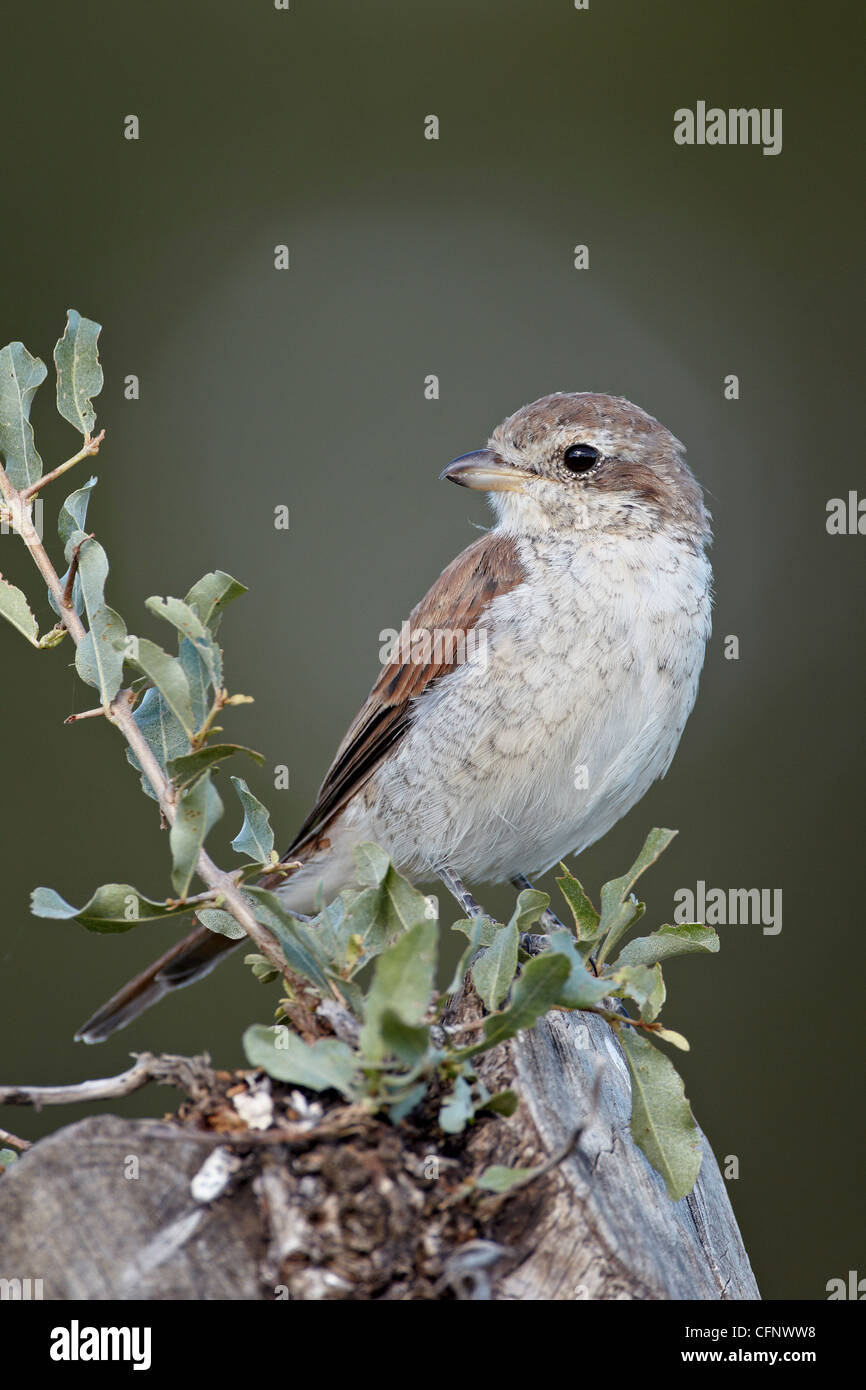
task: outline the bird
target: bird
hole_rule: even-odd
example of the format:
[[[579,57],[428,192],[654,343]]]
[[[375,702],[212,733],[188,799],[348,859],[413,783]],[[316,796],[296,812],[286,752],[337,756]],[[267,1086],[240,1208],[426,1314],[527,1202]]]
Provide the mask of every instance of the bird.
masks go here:
[[[668,769],[695,701],[711,627],[710,519],[700,485],[685,461],[685,447],[662,423],[625,398],[590,392],[553,392],[522,407],[495,428],[485,447],[452,460],[439,477],[488,495],[494,523],[452,561],[413,610],[331,763],[313,807],[282,859],[295,866],[279,879],[277,891],[288,911],[308,915],[354,882],[356,846],[374,841],[414,884],[443,882],[466,910],[478,910],[468,884],[509,881],[522,885],[599,840]],[[237,942],[200,926],[122,989],[79,1030],[77,1039],[98,1043],[168,993],[203,977]]]

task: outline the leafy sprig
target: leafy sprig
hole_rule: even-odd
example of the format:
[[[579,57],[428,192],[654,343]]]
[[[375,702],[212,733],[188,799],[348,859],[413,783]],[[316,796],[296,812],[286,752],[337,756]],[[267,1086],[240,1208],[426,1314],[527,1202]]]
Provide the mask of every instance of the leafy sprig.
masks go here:
[[[520,951],[519,934],[536,924],[549,903],[548,894],[523,891],[507,925],[480,918],[454,924],[469,942],[447,991],[436,991],[438,928],[430,918],[430,901],[403,879],[376,845],[361,845],[356,852],[357,877],[366,887],[345,890],[310,923],[299,927],[316,967],[305,969],[294,953],[290,962],[315,991],[343,1002],[358,1022],[357,1043],[327,1037],[305,1042],[282,1021],[248,1029],[243,1040],[248,1060],[275,1078],[317,1090],[335,1089],[347,1099],[402,1118],[434,1089],[439,1096],[439,1126],[457,1133],[483,1111],[507,1109],[517,1101],[511,1092],[491,1097],[476,1069],[479,1056],[529,1028],[550,1011],[581,1009],[603,1016],[617,1032],[632,1076],[632,1135],[677,1201],[691,1190],[700,1167],[702,1142],[671,1059],[655,1047],[660,1040],[687,1049],[686,1039],[657,1021],[666,996],[660,961],[680,953],[717,951],[719,939],[711,929],[695,924],[662,927],[647,936],[634,937],[609,964],[606,959],[646,910],[630,890],[671,841],[673,831],[653,830],[628,873],[603,886],[599,913],[568,869],[558,881],[574,917],[574,929],[554,932],[544,953],[528,958]],[[445,1022],[450,995],[469,975],[488,1013],[480,1020],[450,1028]],[[372,964],[368,985],[360,989],[359,976]],[[619,1013],[610,1002],[618,998],[632,1011]],[[397,915],[385,907],[396,899],[401,907]]]

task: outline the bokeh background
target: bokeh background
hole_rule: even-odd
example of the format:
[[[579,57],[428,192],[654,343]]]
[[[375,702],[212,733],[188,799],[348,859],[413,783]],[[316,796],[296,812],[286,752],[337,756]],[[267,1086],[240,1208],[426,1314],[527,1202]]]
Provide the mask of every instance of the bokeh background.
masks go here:
[[[231,683],[256,701],[231,715],[229,733],[266,753],[266,770],[249,774],[287,844],[378,667],[379,630],[397,625],[445,563],[488,522],[483,499],[437,483],[438,470],[525,401],[556,389],[623,393],[663,420],[686,444],[715,518],[716,622],[697,706],[668,777],[575,868],[590,889],[625,869],[652,824],[679,826],[682,835],[645,882],[652,919],[669,920],[678,886],[782,888],[783,932],[772,938],[755,926],[726,927],[719,958],[675,960],[668,968],[668,1020],[693,1042],[682,1063],[690,1099],[719,1156],[740,1158],[730,1192],[764,1297],[824,1298],[827,1280],[863,1266],[860,975],[862,964],[862,537],[826,534],[826,501],[864,486],[858,400],[862,314],[853,283],[860,256],[852,151],[859,146],[854,3],[601,3],[577,12],[569,1],[294,0],[286,13],[268,3],[49,3],[21,9],[4,40],[0,334],[49,359],[69,304],[101,322],[106,385],[97,421],[107,429],[89,521],[111,554],[109,600],[138,631],[165,642],[171,634],[141,608],[149,594],[181,593],[208,568],[226,568],[251,588],[222,625]],[[64,729],[63,717],[92,703],[61,649],[37,654],[9,628],[0,629],[3,827],[0,938],[3,1082],[60,1082],[122,1070],[130,1050],[209,1051],[220,1065],[242,1065],[241,1030],[270,1016],[275,993],[255,984],[237,956],[204,984],[174,997],[98,1050],[72,1044],[73,1031],[105,997],[176,937],[175,926],[107,937],[28,916],[28,890],[45,882],[79,903],[103,880],[132,881],[155,896],[169,892],[167,843],[113,732],[96,720]],[[784,152],[674,145],[673,111],[697,102],[784,109]],[[77,436],[54,413],[50,380],[32,411],[46,468],[75,452]],[[0,1124],[34,1138],[83,1113],[5,1109]],[[0,567],[48,613],[18,542],[3,538]],[[129,1115],[161,1112],[175,1097],[152,1089],[106,1108]],[[240,816],[231,808],[211,843],[224,863]],[[290,791],[272,790],[273,765],[290,766]],[[291,270],[273,269],[274,244],[290,245]],[[273,529],[274,506],[291,507],[289,533]],[[590,270],[572,268],[575,244],[589,245]],[[723,399],[726,374],[740,376],[740,400]],[[140,377],[141,400],[124,400],[126,374]],[[123,139],[123,118],[139,115],[140,140]],[[423,139],[425,115],[439,115],[440,140]],[[486,906],[505,912],[507,894],[484,891]],[[438,402],[423,397],[428,373],[442,383]],[[724,659],[726,635],[739,636],[739,661]]]

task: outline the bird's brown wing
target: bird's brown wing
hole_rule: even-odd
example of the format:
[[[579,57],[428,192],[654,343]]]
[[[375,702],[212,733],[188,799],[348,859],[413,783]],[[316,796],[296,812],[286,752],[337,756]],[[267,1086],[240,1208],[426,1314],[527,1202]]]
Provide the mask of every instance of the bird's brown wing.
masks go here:
[[[514,542],[508,537],[488,532],[468,547],[445,569],[411,614],[395,659],[384,666],[370,694],[346,734],[323,783],[314,806],[284,857],[289,859],[319,835],[375,770],[385,755],[404,735],[411,720],[412,702],[435,681],[458,666],[457,652],[434,651],[430,662],[411,660],[412,633],[443,631],[466,633],[475,628],[492,599],[520,584],[526,578]]]

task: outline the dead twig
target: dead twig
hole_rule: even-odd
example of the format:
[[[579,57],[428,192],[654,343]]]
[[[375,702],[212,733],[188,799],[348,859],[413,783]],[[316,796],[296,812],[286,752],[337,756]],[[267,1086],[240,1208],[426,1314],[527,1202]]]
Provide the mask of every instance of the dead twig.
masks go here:
[[[72,1084],[55,1086],[21,1085],[0,1086],[0,1104],[31,1105],[38,1109],[45,1105],[70,1104],[119,1098],[130,1094],[151,1082],[176,1086],[195,1100],[205,1093],[214,1080],[207,1055],[191,1058],[168,1055],[158,1056],[148,1053],[132,1054],[137,1057],[135,1065],[124,1072],[110,1078],[94,1079]]]
[[[4,1143],[20,1150],[25,1151],[32,1147],[32,1141],[28,1141],[20,1138],[0,1127],[0,1143]]]

